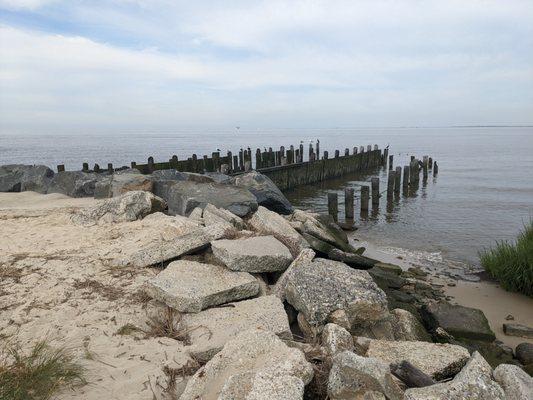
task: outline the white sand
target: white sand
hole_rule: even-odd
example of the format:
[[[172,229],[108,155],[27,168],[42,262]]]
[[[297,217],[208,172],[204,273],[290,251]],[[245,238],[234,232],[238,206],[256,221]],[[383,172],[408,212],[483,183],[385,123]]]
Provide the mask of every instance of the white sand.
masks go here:
[[[94,199],[73,199],[60,195],[44,195],[25,193],[0,193],[0,337],[8,341],[16,341],[27,348],[37,340],[48,339],[52,345],[71,348],[87,368],[89,384],[73,392],[61,392],[60,399],[151,399],[158,398],[167,380],[161,368],[167,364],[175,368],[184,364],[188,358],[181,343],[171,339],[163,338],[135,340],[132,336],[116,335],[117,330],[128,322],[144,328],[147,318],[146,304],[138,296],[139,288],[144,281],[157,273],[154,269],[122,268],[114,263],[114,259],[123,257],[137,249],[139,244],[159,240],[168,240],[194,228],[196,223],[182,217],[171,217],[158,213],[139,221],[109,225],[86,227],[74,225],[70,220],[71,214],[81,207],[96,203]],[[14,272],[21,276],[12,277]]]

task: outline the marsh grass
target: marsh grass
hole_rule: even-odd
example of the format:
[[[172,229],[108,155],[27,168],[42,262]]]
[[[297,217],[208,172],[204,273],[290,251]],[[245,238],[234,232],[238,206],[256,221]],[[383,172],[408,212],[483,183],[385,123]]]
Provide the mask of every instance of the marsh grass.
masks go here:
[[[519,234],[516,241],[511,243],[507,242],[498,242],[495,247],[481,252],[480,257],[481,264],[490,275],[499,281],[505,289],[522,293],[529,296],[533,297],[533,220],[524,226],[524,228]]]
[[[86,383],[84,376],[84,368],[76,362],[71,354],[66,349],[56,349],[51,347],[44,341],[38,341],[28,353],[24,353],[18,345],[9,345],[0,350],[0,400],[46,400],[51,398],[53,394],[62,389],[75,387]]]

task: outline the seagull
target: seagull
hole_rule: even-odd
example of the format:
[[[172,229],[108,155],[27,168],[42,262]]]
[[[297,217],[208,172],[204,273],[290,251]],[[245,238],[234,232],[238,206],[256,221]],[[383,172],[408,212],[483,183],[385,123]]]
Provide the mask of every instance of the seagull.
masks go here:
[[[222,151],[218,148],[216,149],[218,153],[219,152]]]

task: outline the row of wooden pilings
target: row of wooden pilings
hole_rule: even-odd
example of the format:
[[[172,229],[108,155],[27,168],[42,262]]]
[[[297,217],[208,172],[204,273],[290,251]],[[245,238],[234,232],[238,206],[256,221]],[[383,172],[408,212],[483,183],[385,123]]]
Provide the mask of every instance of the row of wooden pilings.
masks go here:
[[[398,166],[394,171],[393,166],[393,155],[389,155],[388,160],[387,200],[391,201],[395,195],[399,195],[402,189],[405,193],[410,189],[416,189],[419,184],[421,171],[423,181],[427,181],[430,169],[435,177],[438,173],[438,164],[431,157],[425,156],[421,162],[412,155],[410,164],[403,167],[403,182],[402,179],[402,167]],[[378,208],[381,196],[380,187],[380,177],[371,177],[370,186],[364,184],[360,188],[360,207],[361,215],[363,216],[368,214],[370,199],[372,203],[372,208]],[[355,216],[355,188],[345,188],[344,204],[345,216],[345,221],[353,223]],[[328,212],[337,222],[338,218],[338,195],[335,191],[328,193]]]

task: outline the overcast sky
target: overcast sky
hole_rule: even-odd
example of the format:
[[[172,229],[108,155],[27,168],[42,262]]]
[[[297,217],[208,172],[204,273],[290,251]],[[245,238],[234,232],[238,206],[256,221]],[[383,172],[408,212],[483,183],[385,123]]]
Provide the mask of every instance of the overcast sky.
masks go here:
[[[533,124],[533,1],[501,0],[497,1],[451,0],[427,1],[284,1],[64,0],[0,0],[0,133],[25,132],[80,132],[100,130],[109,132],[132,129],[173,129],[193,127],[318,127],[427,126],[475,124]]]

